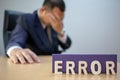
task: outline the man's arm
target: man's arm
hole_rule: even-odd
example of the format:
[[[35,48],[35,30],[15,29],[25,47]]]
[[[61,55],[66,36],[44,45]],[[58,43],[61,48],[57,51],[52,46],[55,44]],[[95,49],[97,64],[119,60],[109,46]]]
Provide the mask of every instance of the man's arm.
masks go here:
[[[39,58],[36,56],[34,52],[33,52],[29,49],[23,49],[25,46],[28,35],[26,31],[23,29],[21,25],[17,24],[15,28],[12,33],[11,38],[8,44],[6,49],[7,51],[8,56],[9,56],[13,63],[19,63],[19,62],[23,64],[28,62],[29,63],[39,62]]]
[[[9,48],[13,46],[18,46],[22,48],[26,47],[25,46],[26,40],[28,36],[26,32],[21,26],[22,25],[17,24],[11,35],[10,39],[6,48],[7,52]]]
[[[58,36],[59,43],[64,50],[70,47],[71,45],[71,40],[68,36],[64,34],[63,27],[62,19],[56,14],[49,14],[49,20],[51,25],[53,29],[57,32]]]
[[[71,46],[71,42],[72,44],[70,37],[69,39],[69,35],[68,37],[65,33],[63,36],[59,36],[58,34],[59,43],[60,45],[64,50],[69,48]]]

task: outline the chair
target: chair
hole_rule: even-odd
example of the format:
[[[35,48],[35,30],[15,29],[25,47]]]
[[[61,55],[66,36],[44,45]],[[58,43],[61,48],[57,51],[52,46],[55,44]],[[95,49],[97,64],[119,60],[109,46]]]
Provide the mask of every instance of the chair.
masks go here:
[[[4,20],[3,33],[4,49],[5,49],[8,43],[8,41],[10,37],[11,33],[15,27],[16,25],[16,21],[18,17],[24,14],[25,13],[17,11],[9,10],[5,10],[4,15]]]

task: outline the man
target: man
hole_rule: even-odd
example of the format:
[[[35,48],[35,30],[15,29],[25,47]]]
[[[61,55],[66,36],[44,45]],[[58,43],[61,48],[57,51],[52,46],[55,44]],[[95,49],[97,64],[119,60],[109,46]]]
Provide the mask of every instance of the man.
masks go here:
[[[60,53],[58,46],[60,45],[63,49],[64,50],[70,47],[71,43],[71,42],[70,38],[66,35],[65,34],[63,30],[63,23],[62,23],[64,16],[65,8],[65,4],[63,0],[45,0],[43,4],[42,8],[36,11],[32,14],[25,14],[20,17],[17,21],[17,24],[11,36],[11,38],[7,46],[7,53],[10,58],[11,59],[13,63],[22,63],[20,64],[31,63],[40,62],[39,57],[38,59],[37,55],[44,54]],[[29,45],[26,45],[26,43],[29,43]]]

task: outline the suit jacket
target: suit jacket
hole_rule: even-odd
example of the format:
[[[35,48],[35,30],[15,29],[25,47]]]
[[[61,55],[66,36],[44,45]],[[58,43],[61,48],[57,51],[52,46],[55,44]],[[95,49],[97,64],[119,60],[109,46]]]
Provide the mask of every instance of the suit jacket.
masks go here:
[[[6,49],[7,50],[12,46],[19,46],[23,48],[29,48],[33,51],[38,55],[42,54],[43,55],[45,54],[60,53],[59,49],[58,48],[59,44],[61,46],[63,50],[65,50],[70,47],[71,43],[71,41],[69,37],[67,35],[67,40],[65,44],[60,41],[57,36],[57,34],[51,27],[51,31],[53,43],[51,44],[45,31],[43,28],[43,26],[42,26],[37,14],[37,11],[33,12],[35,13],[29,14],[25,14],[20,17],[17,21],[17,23],[15,29],[13,31],[10,39]]]

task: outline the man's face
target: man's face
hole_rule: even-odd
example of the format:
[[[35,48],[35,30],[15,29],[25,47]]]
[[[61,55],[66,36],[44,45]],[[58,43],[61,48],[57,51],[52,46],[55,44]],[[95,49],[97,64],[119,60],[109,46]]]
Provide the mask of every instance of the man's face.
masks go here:
[[[43,9],[42,13],[41,11],[41,17],[45,25],[51,25],[50,21],[51,17],[50,17],[51,15],[53,19],[58,19],[62,21],[64,17],[64,12],[63,12],[58,8],[56,7],[54,8],[50,11],[45,10],[47,9]]]

